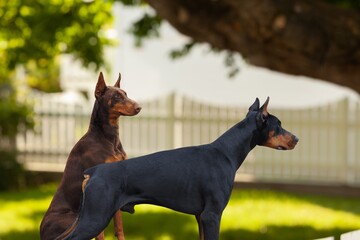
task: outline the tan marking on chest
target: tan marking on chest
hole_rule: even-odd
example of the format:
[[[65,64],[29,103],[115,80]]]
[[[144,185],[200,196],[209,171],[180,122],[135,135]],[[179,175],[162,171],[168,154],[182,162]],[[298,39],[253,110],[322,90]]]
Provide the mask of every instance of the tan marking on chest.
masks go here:
[[[108,157],[109,158],[106,158],[104,162],[106,163],[110,163],[123,160],[126,159],[126,154],[123,155],[120,151],[119,153],[117,153]]]
[[[85,187],[87,183],[90,179],[90,175],[85,174],[84,177],[84,179],[82,183],[82,192],[84,192]]]

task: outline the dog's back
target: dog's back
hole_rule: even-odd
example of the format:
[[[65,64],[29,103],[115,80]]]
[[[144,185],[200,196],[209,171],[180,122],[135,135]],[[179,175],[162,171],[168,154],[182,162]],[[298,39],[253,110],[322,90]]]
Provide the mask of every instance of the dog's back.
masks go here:
[[[115,163],[98,165],[85,171],[90,177],[89,186],[93,178],[100,179],[113,189],[118,188],[128,196],[134,197],[130,202],[153,204],[167,207],[180,212],[191,213],[198,212],[204,201],[192,201],[187,198],[200,199],[205,199],[208,194],[214,194],[211,190],[216,185],[221,184],[222,191],[230,192],[232,187],[234,177],[231,164],[224,164],[224,155],[212,144],[188,147],[159,152],[125,161]],[[133,209],[130,204],[125,206],[122,210],[132,213]],[[187,180],[192,178],[191,185]],[[142,199],[138,201],[135,199]]]

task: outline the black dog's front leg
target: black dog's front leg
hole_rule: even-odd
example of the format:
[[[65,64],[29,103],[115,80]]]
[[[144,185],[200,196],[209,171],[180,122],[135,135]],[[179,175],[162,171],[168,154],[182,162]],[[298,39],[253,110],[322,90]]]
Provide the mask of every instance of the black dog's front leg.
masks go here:
[[[213,212],[208,212],[204,211],[200,216],[196,216],[196,218],[198,222],[199,230],[200,240],[218,240],[219,238],[220,225],[221,215]]]

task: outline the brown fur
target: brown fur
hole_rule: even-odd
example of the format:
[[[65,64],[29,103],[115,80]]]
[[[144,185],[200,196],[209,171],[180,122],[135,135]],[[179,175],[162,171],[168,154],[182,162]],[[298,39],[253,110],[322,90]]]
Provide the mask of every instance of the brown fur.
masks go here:
[[[82,196],[82,186],[84,178],[83,173],[85,169],[102,163],[118,161],[126,159],[127,157],[119,138],[119,129],[118,120],[121,115],[130,116],[138,114],[141,109],[138,103],[128,98],[125,91],[120,88],[120,76],[114,87],[106,86],[102,73],[100,73],[95,92],[96,98],[92,114],[88,131],[76,144],[70,152],[61,182],[41,223],[40,230],[40,235],[42,240],[53,240],[65,233],[70,232],[78,215]],[[121,212],[115,214],[115,234],[119,240],[124,238],[122,227]],[[104,239],[104,235],[102,232],[96,239]]]
[[[297,141],[295,141],[292,134],[286,131],[285,131],[280,134],[276,134],[275,131],[270,131],[268,136],[268,140],[263,145],[271,148],[275,148],[276,149],[281,148],[285,150],[290,150],[294,148],[297,143]]]

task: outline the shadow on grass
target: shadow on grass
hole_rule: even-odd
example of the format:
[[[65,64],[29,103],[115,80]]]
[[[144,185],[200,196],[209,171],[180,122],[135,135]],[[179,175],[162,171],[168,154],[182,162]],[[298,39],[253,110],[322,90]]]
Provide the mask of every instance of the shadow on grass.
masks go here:
[[[149,240],[158,239],[161,237],[168,239],[177,239],[181,240],[188,239],[198,239],[197,223],[194,216],[190,215],[183,214],[175,212],[150,212],[146,213],[136,213],[132,215],[127,213],[123,213],[123,217],[125,236],[127,240],[132,240],[136,239]],[[111,222],[106,232],[107,237],[113,235],[113,227]]]
[[[360,215],[360,208],[359,199],[355,198],[348,198],[346,202],[342,201],[340,201],[344,198],[337,196],[328,197],[324,196],[304,195],[300,195],[302,196],[295,194],[296,198],[306,201],[313,204],[316,204],[323,207],[335,210],[340,211],[351,213],[356,215]]]
[[[53,184],[49,184],[47,185],[42,186],[39,188],[31,189],[24,191],[3,192],[0,192],[0,200],[3,201],[9,201],[14,202],[19,201],[23,201],[27,199],[35,200],[39,199],[41,200],[47,197],[52,197],[56,190],[56,186],[58,185]]]

